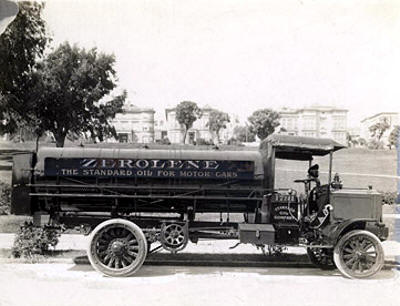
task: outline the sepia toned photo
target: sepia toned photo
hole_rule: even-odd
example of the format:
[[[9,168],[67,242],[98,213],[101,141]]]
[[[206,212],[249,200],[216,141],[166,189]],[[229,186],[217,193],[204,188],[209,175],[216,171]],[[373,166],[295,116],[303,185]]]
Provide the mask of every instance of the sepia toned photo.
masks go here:
[[[292,305],[398,305],[400,254],[400,89],[398,85],[400,66],[400,2],[393,0],[336,1],[298,0],[60,0],[38,1],[0,0],[0,306],[25,305]]]

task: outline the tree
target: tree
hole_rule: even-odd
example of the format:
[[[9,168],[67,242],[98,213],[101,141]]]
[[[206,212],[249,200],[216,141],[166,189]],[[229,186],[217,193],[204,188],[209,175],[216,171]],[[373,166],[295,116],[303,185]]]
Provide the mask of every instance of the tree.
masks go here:
[[[368,143],[367,145],[369,149],[374,150],[380,150],[384,149],[384,145],[383,142],[376,139],[371,139]]]
[[[246,126],[236,126],[233,131],[233,134],[236,139],[237,140],[241,142],[254,142],[255,140],[255,134]]]
[[[346,142],[348,147],[351,147],[352,143],[352,139],[353,139],[352,135],[348,132],[346,132]]]
[[[42,18],[42,12],[45,4],[37,2],[18,2],[19,8],[19,12],[14,20],[0,37],[0,134],[9,133],[15,133],[21,126],[28,125],[35,126],[34,118],[27,116],[26,100],[32,92],[33,83],[31,79],[31,73],[37,60],[41,58],[45,49],[50,41],[46,28],[46,24]]]
[[[225,129],[226,128],[226,124],[230,122],[230,118],[228,114],[224,112],[216,110],[212,110],[210,113],[209,120],[207,124],[207,127],[208,125],[210,131],[215,133],[216,134],[218,143],[220,143],[220,136],[219,134],[221,129]]]
[[[396,125],[391,132],[389,136],[389,142],[390,150],[392,146],[396,147],[398,144],[399,139],[400,135],[400,126]]]
[[[390,126],[388,119],[385,117],[384,116],[381,120],[370,127],[369,128],[370,133],[373,138],[374,136],[379,143],[381,139],[386,130],[388,130]]]
[[[186,141],[187,134],[188,130],[192,127],[194,122],[202,116],[202,112],[195,102],[188,101],[184,101],[180,103],[179,103],[176,108],[176,120],[177,120],[179,124],[183,125],[184,129],[184,134],[183,143],[187,142]]]
[[[367,146],[367,141],[363,138],[359,137],[361,138],[358,138],[358,144],[363,147]]]
[[[276,127],[278,127],[280,123],[279,122],[280,115],[277,112],[267,108],[268,109],[263,109],[255,111],[248,119],[250,126],[250,130],[258,136],[262,140],[264,139],[274,132]]]
[[[126,97],[126,91],[120,95],[112,97],[105,101],[116,87],[116,73],[113,67],[115,60],[114,56],[100,53],[94,48],[89,50],[81,49],[66,42],[62,44],[37,65],[31,77],[35,84],[34,90],[28,101],[31,116],[35,118],[40,131],[50,131],[54,136],[57,147],[62,147],[68,133],[78,135],[87,134],[94,140],[103,141],[105,137],[112,136],[117,137],[114,127],[109,124],[109,120],[115,117],[116,113],[122,112],[122,107]]]
[[[359,145],[359,138],[356,137],[351,135],[349,132],[346,132],[346,142],[348,147],[353,147]]]

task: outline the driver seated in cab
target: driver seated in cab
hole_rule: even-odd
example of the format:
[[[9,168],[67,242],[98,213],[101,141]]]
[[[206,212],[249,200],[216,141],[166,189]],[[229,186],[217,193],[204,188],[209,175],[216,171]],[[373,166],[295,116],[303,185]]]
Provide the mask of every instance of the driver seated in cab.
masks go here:
[[[309,209],[310,213],[318,213],[322,207],[324,207],[328,202],[328,185],[321,185],[319,178],[319,165],[315,164],[308,169],[308,179],[309,181],[313,181],[315,182],[315,186],[310,192],[308,200]]]

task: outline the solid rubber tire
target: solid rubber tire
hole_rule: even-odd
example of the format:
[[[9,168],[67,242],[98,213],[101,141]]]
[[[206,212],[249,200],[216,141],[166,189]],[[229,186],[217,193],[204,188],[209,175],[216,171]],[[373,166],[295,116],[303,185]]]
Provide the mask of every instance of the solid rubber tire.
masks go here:
[[[334,249],[334,261],[338,269],[345,277],[352,278],[365,278],[373,276],[381,270],[384,264],[384,252],[382,247],[381,242],[377,236],[370,232],[365,230],[354,230],[347,233],[342,237],[339,240]],[[368,237],[375,242],[376,246],[377,256],[377,261],[370,273],[363,275],[352,274],[350,270],[346,266],[342,260],[340,254],[341,249],[348,239],[352,238],[358,235],[364,235]]]
[[[118,277],[126,277],[131,276],[137,272],[140,269],[144,262],[148,251],[147,241],[145,236],[142,230],[134,223],[128,220],[122,219],[111,219],[97,225],[90,235],[89,239],[89,243],[87,251],[87,255],[90,262],[93,268],[99,272],[107,276]],[[115,224],[120,225],[134,234],[138,242],[139,247],[141,251],[134,265],[129,265],[128,267],[122,268],[117,270],[108,268],[103,264],[99,262],[93,254],[93,241],[96,235],[106,227]]]

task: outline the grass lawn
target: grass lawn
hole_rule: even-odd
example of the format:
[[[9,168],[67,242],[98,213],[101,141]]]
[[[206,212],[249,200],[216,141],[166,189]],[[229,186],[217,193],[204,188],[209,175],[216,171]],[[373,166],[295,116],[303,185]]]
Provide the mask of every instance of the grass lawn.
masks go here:
[[[333,174],[338,172],[343,182],[343,186],[349,188],[366,188],[371,184],[374,189],[385,192],[395,192],[397,189],[397,179],[389,176],[396,176],[397,162],[396,151],[383,150],[375,151],[363,149],[344,149],[334,153],[333,161]],[[297,161],[277,160],[276,164],[277,168],[275,177],[276,181],[276,187],[290,187],[298,190],[302,187],[293,183],[294,179],[305,178],[308,166],[308,162]],[[319,164],[321,173],[320,178],[322,183],[327,181],[327,174],[329,167],[329,157],[317,157],[313,162]]]
[[[32,221],[32,217],[26,216],[5,215],[1,215],[0,218],[0,233],[16,233],[19,229],[22,224],[26,221]]]

